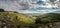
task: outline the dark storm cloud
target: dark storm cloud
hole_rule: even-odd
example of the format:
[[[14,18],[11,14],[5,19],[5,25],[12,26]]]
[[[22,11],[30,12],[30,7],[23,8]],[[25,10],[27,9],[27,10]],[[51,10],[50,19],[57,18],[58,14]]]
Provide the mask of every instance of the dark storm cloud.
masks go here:
[[[57,0],[48,0],[53,3],[55,3],[53,2]]]
[[[46,5],[44,1],[37,1],[37,4],[42,5]]]

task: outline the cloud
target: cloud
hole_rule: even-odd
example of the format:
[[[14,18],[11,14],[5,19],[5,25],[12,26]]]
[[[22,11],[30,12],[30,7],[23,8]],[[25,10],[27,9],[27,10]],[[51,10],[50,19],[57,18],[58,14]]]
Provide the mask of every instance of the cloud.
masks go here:
[[[38,11],[36,10],[37,11],[32,11],[32,7],[33,9],[36,8],[43,7],[44,8],[48,8],[57,7],[55,6],[50,5],[52,4],[43,3],[47,5],[40,5],[36,4],[39,0],[0,0],[0,8],[2,8],[8,11],[16,11],[20,13],[37,13],[48,12],[47,10],[45,11],[46,10],[42,11],[43,9]],[[45,2],[47,1],[45,0],[41,0]],[[34,3],[35,3],[35,4],[31,4]]]
[[[54,7],[49,4],[44,6],[45,5],[41,5],[33,4],[32,3],[40,1],[38,0],[0,0],[0,6],[3,6],[0,8],[8,9],[12,9],[12,10],[16,9],[21,10],[27,10],[33,8],[44,7],[51,7],[49,8]],[[41,1],[46,1],[44,0],[43,0]]]
[[[47,0],[46,2],[53,6],[58,7],[56,8],[60,8],[60,0]]]
[[[4,6],[0,8],[2,8],[13,9],[18,9],[19,8],[21,10],[31,9],[29,8],[33,5],[31,3],[39,0],[0,0],[0,6]],[[6,5],[7,5],[7,6],[6,7]]]

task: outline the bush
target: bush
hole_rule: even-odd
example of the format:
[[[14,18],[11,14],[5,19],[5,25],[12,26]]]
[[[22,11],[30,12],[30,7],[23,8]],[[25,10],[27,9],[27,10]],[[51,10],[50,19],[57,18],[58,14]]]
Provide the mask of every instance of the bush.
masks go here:
[[[35,21],[36,24],[38,24],[42,23],[41,18],[39,17],[37,17]]]
[[[0,9],[0,12],[4,12],[4,9]]]

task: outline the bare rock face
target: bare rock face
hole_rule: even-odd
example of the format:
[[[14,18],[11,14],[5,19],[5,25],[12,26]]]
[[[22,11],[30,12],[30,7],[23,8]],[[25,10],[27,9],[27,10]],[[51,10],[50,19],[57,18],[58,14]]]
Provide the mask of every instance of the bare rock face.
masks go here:
[[[3,14],[5,13],[0,12],[0,28],[17,28],[17,24],[16,20],[12,18],[7,15]]]

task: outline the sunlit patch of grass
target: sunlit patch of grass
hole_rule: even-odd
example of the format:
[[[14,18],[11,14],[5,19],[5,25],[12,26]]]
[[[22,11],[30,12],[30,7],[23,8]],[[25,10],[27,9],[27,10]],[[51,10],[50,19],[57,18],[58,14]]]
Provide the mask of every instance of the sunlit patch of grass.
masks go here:
[[[16,19],[16,15],[17,17],[17,22],[24,24],[34,24],[35,20],[33,20],[33,19],[28,17],[28,16],[22,14],[16,13],[9,12],[8,14],[11,18]]]

